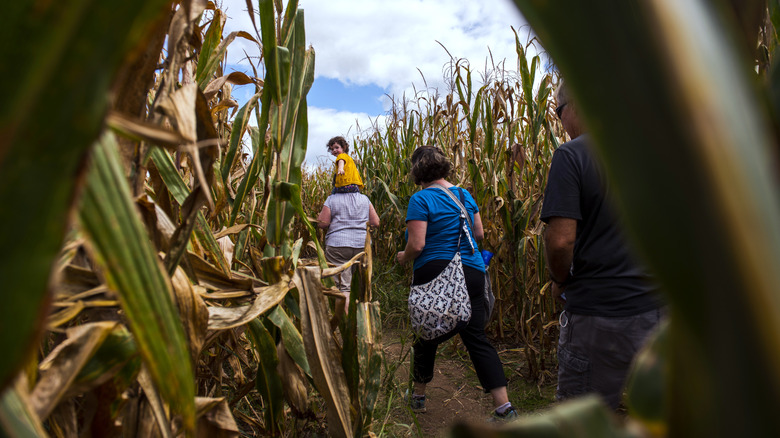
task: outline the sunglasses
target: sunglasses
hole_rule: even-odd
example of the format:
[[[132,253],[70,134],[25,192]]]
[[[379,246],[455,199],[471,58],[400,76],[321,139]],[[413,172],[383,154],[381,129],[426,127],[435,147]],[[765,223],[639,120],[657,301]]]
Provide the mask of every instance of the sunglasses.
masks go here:
[[[559,119],[562,117],[562,112],[564,108],[568,103],[563,103],[555,108],[555,111]]]

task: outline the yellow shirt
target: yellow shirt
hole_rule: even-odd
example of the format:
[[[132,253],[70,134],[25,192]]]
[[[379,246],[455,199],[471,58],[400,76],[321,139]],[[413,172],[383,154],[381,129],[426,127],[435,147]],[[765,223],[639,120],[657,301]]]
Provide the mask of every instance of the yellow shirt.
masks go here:
[[[336,161],[334,175],[334,187],[343,187],[352,184],[357,184],[362,190],[363,186],[363,183],[355,164],[351,157],[344,152],[336,157]],[[344,161],[344,175],[338,175],[338,163],[341,159]]]

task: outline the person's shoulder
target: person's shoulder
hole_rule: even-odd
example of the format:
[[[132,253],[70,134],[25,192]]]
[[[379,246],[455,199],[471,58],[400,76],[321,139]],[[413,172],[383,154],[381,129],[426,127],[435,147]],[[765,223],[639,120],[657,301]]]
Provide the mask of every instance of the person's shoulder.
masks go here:
[[[567,142],[561,145],[557,150],[569,153],[579,154],[584,153],[588,153],[590,139],[588,135],[584,134],[578,137]]]
[[[458,190],[463,192],[465,194],[463,195],[472,196],[470,190],[464,187],[456,186],[452,186]]]
[[[342,154],[338,154],[336,158],[338,160],[343,159],[347,160],[352,158],[346,153],[340,153]]]
[[[424,202],[432,196],[432,191],[427,189],[422,189],[412,194],[410,198],[410,202],[414,201],[419,202]]]

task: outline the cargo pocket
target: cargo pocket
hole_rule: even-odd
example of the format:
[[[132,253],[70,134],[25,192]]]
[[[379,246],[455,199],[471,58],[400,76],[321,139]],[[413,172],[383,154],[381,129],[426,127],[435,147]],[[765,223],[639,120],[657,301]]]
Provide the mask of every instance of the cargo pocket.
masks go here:
[[[590,365],[588,360],[574,354],[565,347],[559,346],[558,353],[558,365],[559,369],[558,376],[558,384],[556,398],[560,400],[579,395],[589,392],[590,384]]]

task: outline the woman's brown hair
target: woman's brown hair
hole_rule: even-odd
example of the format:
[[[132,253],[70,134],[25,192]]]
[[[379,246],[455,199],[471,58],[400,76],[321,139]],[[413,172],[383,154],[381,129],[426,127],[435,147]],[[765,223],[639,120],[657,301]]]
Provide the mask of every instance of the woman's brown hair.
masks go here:
[[[411,160],[412,164],[411,173],[415,184],[428,183],[440,179],[448,177],[452,169],[452,165],[442,150],[438,147],[425,145],[416,149],[412,155]]]

